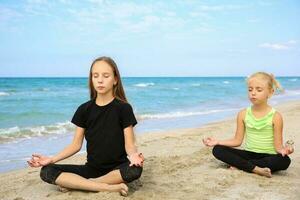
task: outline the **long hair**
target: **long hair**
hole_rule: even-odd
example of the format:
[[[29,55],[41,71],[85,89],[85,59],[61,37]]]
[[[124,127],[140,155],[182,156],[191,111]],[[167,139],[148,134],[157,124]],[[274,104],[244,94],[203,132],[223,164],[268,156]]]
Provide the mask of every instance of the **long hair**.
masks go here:
[[[95,63],[99,61],[103,61],[107,63],[107,64],[111,66],[112,70],[117,81],[116,85],[113,86],[113,96],[118,99],[124,102],[127,102],[127,100],[123,87],[119,71],[117,66],[113,59],[109,57],[103,56],[98,58],[93,61],[90,68],[89,79],[89,83],[90,99],[96,99],[97,95],[97,93],[94,87],[92,80],[92,69]]]

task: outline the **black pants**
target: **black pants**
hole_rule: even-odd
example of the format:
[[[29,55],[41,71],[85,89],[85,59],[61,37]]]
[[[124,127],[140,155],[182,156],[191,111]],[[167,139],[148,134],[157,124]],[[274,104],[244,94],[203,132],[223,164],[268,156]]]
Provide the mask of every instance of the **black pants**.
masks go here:
[[[90,166],[86,164],[87,165],[80,165],[58,164],[50,164],[41,168],[40,175],[41,179],[46,182],[54,185],[57,178],[62,172],[66,172],[73,173],[88,179],[89,178],[97,178],[106,174],[110,172],[111,171],[119,169],[123,180],[127,183],[137,179],[141,176],[143,167],[130,166],[132,167],[129,166],[129,161],[127,161],[116,167],[111,169],[104,169],[100,170]]]
[[[284,156],[284,157],[280,154],[273,154],[257,153],[244,150],[237,149],[225,146],[220,145],[216,145],[213,149],[213,155],[218,159],[232,166],[245,171],[248,172],[252,172],[252,170],[256,167],[254,166],[263,167],[268,167],[273,172],[281,170],[286,170],[289,166],[291,162],[290,158],[288,156]]]

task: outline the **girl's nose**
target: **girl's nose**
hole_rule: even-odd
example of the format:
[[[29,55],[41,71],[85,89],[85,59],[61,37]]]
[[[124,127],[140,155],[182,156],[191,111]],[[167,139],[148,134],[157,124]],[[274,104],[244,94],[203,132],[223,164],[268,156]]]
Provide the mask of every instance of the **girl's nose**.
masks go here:
[[[102,83],[103,82],[103,78],[100,76],[97,81],[100,83]]]

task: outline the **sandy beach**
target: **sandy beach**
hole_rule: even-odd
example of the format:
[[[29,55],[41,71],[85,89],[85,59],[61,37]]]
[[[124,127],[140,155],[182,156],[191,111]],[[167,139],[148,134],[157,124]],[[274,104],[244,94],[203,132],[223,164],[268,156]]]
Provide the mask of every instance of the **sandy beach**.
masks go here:
[[[98,193],[78,191],[71,191],[64,193],[58,191],[57,186],[51,185],[43,182],[39,177],[39,168],[28,168],[1,174],[0,180],[1,184],[0,193],[0,200],[23,200],[48,199],[59,200],[76,199],[80,200],[91,199],[96,199],[100,200],[109,199],[204,199],[253,199],[262,200],[266,199],[279,200],[300,199],[300,153],[298,149],[300,142],[299,132],[300,128],[300,101],[291,102],[278,105],[274,107],[283,114],[284,122],[284,141],[291,139],[295,141],[295,151],[291,156],[292,162],[288,170],[282,172],[274,173],[272,178],[267,178],[237,170],[231,170],[225,165],[215,159],[211,153],[211,149],[204,146],[201,141],[203,137],[210,136],[214,136],[218,138],[227,138],[233,136],[235,129],[235,119],[230,119],[215,123],[208,124],[200,128],[184,129],[179,129],[161,133],[148,133],[137,137],[139,149],[144,154],[146,159],[143,174],[139,180],[129,184],[129,193],[128,197],[123,197],[116,193],[112,193],[102,192]],[[75,163],[80,164],[85,162],[85,155],[80,154],[62,162],[65,163]]]

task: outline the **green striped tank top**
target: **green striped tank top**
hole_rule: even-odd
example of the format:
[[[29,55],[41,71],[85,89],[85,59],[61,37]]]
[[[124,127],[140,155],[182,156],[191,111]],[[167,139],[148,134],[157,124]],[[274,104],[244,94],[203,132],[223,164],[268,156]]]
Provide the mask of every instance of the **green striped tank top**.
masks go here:
[[[244,119],[245,125],[246,136],[245,145],[245,150],[253,152],[261,153],[276,154],[276,151],[274,145],[274,138],[273,121],[273,117],[276,111],[274,108],[267,114],[263,117],[259,119],[256,119],[252,112],[252,111],[251,107],[249,107],[246,112],[245,121]]]

